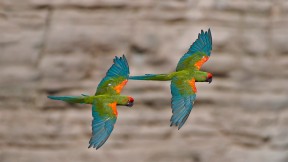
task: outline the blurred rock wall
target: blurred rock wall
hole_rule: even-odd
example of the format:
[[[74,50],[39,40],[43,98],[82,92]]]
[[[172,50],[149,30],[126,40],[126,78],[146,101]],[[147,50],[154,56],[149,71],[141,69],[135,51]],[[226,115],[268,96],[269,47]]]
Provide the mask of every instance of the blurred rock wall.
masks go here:
[[[0,162],[78,162],[82,161],[89,162],[127,162],[131,161],[146,162],[288,162],[288,43],[288,0],[139,0],[135,1],[119,0],[0,0]],[[198,35],[201,29],[206,30],[211,27],[213,38],[213,50],[210,60],[204,65],[203,70],[213,73],[214,77],[212,84],[201,83],[197,84],[198,92],[194,108],[187,122],[181,130],[169,127],[169,120],[171,115],[169,82],[129,81],[122,94],[133,96],[135,100],[134,108],[118,107],[119,115],[114,131],[104,146],[100,150],[87,149],[88,143],[91,133],[91,109],[89,105],[74,105],[48,100],[46,95],[65,95],[94,94],[97,85],[111,65],[114,56],[126,55],[129,62],[132,76],[148,73],[164,73],[173,71],[178,61]]]

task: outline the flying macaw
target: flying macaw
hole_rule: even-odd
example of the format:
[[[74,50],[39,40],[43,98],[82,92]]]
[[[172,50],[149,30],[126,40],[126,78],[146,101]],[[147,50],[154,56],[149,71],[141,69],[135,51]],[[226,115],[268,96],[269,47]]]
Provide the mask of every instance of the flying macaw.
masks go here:
[[[168,74],[146,74],[143,76],[130,76],[129,79],[134,80],[147,80],[166,81],[171,80],[171,85],[170,85],[172,97],[171,102],[172,106],[172,116],[170,120],[171,123],[170,126],[178,126],[178,131],[186,121],[193,107],[194,102],[196,98],[196,94],[197,90],[194,82],[212,82],[212,74],[208,72],[200,71],[201,66],[209,59],[211,53],[212,47],[212,38],[210,29],[204,33],[202,29],[201,32],[198,36],[198,38],[190,47],[188,51],[179,61],[177,66],[176,71]]]
[[[78,96],[48,96],[48,98],[55,100],[60,100],[71,103],[92,104],[92,114],[93,118],[92,125],[92,136],[89,142],[89,146],[88,148],[92,147],[97,149],[101,147],[106,141],[110,135],[114,127],[118,114],[116,106],[125,106],[132,107],[134,101],[133,97],[120,95],[121,90],[125,86],[128,81],[129,75],[129,67],[126,59],[124,55],[118,59],[117,55],[114,59],[114,63],[107,72],[105,77],[101,81],[98,86],[95,95],[91,96],[86,95]]]

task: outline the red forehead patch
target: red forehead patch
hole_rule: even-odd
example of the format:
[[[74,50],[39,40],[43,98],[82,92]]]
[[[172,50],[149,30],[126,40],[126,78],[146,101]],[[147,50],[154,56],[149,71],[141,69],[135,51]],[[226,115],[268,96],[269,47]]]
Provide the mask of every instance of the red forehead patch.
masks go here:
[[[210,73],[208,73],[207,76],[208,78],[212,78],[214,76]]]
[[[129,102],[134,102],[134,98],[130,97],[129,98]]]

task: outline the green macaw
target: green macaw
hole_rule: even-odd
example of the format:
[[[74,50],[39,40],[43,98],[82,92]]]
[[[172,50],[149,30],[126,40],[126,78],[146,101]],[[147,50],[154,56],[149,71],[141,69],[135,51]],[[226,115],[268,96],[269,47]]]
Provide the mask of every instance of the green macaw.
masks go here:
[[[118,59],[117,55],[114,60],[113,59],[114,63],[107,72],[105,77],[101,81],[98,86],[95,95],[91,96],[86,95],[78,96],[48,96],[48,98],[55,100],[60,100],[71,103],[92,104],[92,114],[93,118],[92,125],[92,136],[89,142],[89,146],[88,148],[92,147],[97,149],[101,147],[106,141],[110,135],[114,127],[118,114],[116,106],[125,106],[132,107],[134,101],[133,97],[120,95],[121,90],[125,86],[128,81],[129,75],[129,67],[126,59],[124,55]]]
[[[203,32],[203,29],[198,36],[198,38],[190,47],[188,51],[179,61],[177,66],[176,71],[168,74],[147,74],[143,76],[130,76],[129,79],[132,80],[147,80],[166,81],[171,80],[171,86],[172,102],[171,100],[173,114],[170,120],[171,123],[170,126],[177,125],[179,130],[186,121],[193,107],[194,102],[196,98],[196,94],[197,90],[194,82],[212,82],[212,74],[208,72],[200,71],[201,66],[209,59],[212,48],[212,38],[210,28],[207,32]]]

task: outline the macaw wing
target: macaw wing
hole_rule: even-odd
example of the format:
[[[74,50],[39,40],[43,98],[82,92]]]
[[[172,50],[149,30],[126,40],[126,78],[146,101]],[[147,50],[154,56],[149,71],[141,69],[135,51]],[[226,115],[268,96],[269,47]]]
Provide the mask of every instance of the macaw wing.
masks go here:
[[[128,63],[124,55],[123,56],[119,58],[116,56],[113,61],[114,63],[107,72],[105,77],[102,79],[97,88],[95,95],[106,94],[112,94],[110,95],[120,94],[121,91],[128,81],[129,75],[130,74],[129,67]]]
[[[170,126],[174,126],[172,125],[178,126],[178,129],[180,129],[186,121],[193,107],[194,102],[196,98],[196,94],[195,94],[197,91],[195,85],[195,79],[193,78],[189,80],[188,80],[184,78],[176,76],[172,78],[171,85],[171,91],[172,97],[171,101],[172,107],[172,112],[173,114],[170,120],[171,124]]]
[[[177,65],[176,71],[179,71],[187,69],[195,69],[199,70],[204,63],[209,59],[211,53],[212,47],[212,37],[210,29],[206,32],[203,31],[203,29],[199,35],[198,34],[198,39],[191,45],[187,53],[183,55]]]
[[[89,142],[89,146],[88,148],[92,147],[97,149],[101,147],[106,141],[109,137],[112,131],[113,131],[114,125],[116,123],[117,115],[116,103],[102,104],[104,103],[96,103],[94,100],[92,107],[92,114],[93,118],[92,125],[92,136]]]

